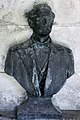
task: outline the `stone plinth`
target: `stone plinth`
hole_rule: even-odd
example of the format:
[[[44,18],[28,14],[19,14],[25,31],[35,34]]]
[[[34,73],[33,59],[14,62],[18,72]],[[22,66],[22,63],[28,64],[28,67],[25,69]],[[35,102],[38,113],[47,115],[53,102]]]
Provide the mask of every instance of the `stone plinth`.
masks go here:
[[[32,120],[30,119],[35,120],[35,119],[38,120],[38,119],[41,120],[39,119],[43,120],[43,119],[47,120],[51,120],[52,118],[52,120],[56,119],[57,120],[61,120],[62,116],[62,114],[59,108],[54,107],[51,101],[51,98],[41,98],[37,97],[39,98],[35,97],[36,98],[32,97],[34,98],[30,98],[27,100],[21,105],[17,108],[17,120]]]

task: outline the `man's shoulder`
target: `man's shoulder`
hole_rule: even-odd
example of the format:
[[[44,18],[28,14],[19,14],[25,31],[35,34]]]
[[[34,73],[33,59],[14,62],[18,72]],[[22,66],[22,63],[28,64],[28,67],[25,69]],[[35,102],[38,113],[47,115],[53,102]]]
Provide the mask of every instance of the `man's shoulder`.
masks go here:
[[[69,54],[73,53],[72,52],[72,50],[68,47],[55,43],[52,43],[52,49],[56,51],[54,52],[58,52],[63,51]]]
[[[31,44],[31,40],[29,39],[25,41],[25,42],[17,44],[9,48],[10,53],[11,52],[15,52],[22,49],[27,49],[30,44]]]

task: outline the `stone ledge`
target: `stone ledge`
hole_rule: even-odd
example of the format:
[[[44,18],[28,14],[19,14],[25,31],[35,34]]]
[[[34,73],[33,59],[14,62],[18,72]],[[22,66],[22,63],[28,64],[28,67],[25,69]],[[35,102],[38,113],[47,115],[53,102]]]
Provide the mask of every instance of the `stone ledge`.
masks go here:
[[[62,110],[63,116],[63,120],[80,120],[80,110]]]
[[[80,120],[80,110],[62,110],[63,118],[62,120]],[[0,111],[0,120],[18,120],[16,119],[16,115],[15,111],[10,111],[4,112],[6,111],[3,112]],[[2,117],[1,114],[1,112],[2,113]]]
[[[11,111],[7,110],[3,111],[0,110],[0,119],[1,120],[1,118],[10,118],[8,119],[16,118],[16,110],[9,110]]]

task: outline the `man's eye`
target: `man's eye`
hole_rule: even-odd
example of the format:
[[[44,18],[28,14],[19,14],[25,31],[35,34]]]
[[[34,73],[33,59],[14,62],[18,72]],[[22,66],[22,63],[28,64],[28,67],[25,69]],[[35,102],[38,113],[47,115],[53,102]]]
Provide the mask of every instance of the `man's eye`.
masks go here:
[[[37,19],[37,23],[39,23],[39,24],[43,22],[43,20],[41,19]]]

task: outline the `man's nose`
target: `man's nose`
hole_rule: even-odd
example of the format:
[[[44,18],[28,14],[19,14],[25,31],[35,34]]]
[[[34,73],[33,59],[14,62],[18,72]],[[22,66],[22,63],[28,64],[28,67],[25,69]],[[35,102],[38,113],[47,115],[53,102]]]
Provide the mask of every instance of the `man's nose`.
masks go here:
[[[47,22],[46,18],[44,18],[44,24],[48,23]]]
[[[47,23],[47,22],[46,18],[44,18],[43,23],[45,26]]]

